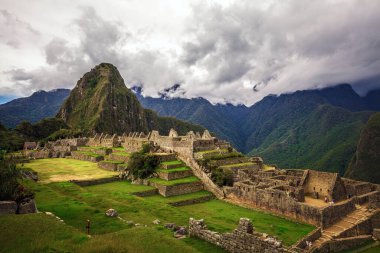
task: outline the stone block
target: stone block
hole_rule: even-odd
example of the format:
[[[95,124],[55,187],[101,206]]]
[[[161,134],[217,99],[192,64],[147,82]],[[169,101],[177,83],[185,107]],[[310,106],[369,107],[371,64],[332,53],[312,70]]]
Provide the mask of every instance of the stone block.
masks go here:
[[[21,214],[35,213],[37,212],[37,208],[34,199],[29,199],[25,201],[24,201],[19,204],[18,213]]]
[[[17,203],[14,201],[0,201],[0,215],[7,214],[15,214],[17,210]]]

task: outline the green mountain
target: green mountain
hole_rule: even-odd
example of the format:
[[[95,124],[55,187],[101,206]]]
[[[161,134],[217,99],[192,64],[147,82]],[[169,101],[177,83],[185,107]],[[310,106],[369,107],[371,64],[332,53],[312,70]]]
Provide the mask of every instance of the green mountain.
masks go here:
[[[356,151],[353,157],[345,174],[345,176],[354,179],[367,181],[380,184],[380,167],[379,169],[380,161],[380,113],[376,113],[370,118],[360,136]]]
[[[203,98],[191,99],[174,98],[176,99],[143,97],[139,89],[134,89],[143,106],[155,110],[161,115],[170,115],[205,126],[220,137],[228,140],[239,150],[247,154],[262,156],[266,162],[285,168],[307,168],[344,173],[355,151],[360,132],[370,116],[380,106],[380,100],[375,100],[380,96],[378,91],[369,92],[366,97],[361,97],[354,91],[350,85],[345,84],[318,90],[297,91],[293,93],[267,97],[250,107],[217,104],[213,105]]]
[[[32,123],[35,123],[46,117],[51,117],[55,115],[70,92],[70,90],[66,89],[57,89],[50,91],[46,92],[41,90],[34,93],[28,97],[15,99],[7,103],[0,105],[0,119],[1,123],[7,127],[13,128],[18,124],[23,121],[28,121]]]
[[[126,132],[137,131],[147,132],[154,129],[157,129],[164,134],[169,132],[170,128],[177,128],[179,132],[183,134],[189,130],[198,131],[203,131],[202,127],[198,126],[172,118],[166,117],[167,118],[158,117],[156,113],[143,108],[134,94],[125,86],[124,81],[116,67],[111,64],[103,63],[94,68],[80,79],[58,112],[57,117],[62,119],[73,129],[78,129],[86,133],[99,132],[114,134],[121,134]]]

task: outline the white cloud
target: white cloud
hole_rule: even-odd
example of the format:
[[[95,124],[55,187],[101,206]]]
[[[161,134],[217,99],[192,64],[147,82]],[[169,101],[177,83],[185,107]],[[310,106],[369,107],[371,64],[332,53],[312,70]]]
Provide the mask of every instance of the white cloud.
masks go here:
[[[376,84],[371,81],[380,74],[380,35],[377,30],[380,25],[380,2],[368,0],[274,1],[243,0],[237,1],[200,1],[193,6],[193,1],[136,1],[108,1],[106,5],[100,0],[82,0],[76,5],[61,1],[20,1],[2,0],[4,9],[0,16],[0,25],[12,24],[0,32],[0,51],[7,59],[0,64],[0,93],[27,95],[36,90],[63,87],[72,88],[82,75],[100,62],[109,62],[117,66],[128,86],[143,84],[145,94],[153,96],[176,83],[181,83],[181,95],[188,97],[202,96],[214,102],[229,102],[251,104],[269,94],[276,94],[342,83],[356,83],[356,88],[363,92]]]

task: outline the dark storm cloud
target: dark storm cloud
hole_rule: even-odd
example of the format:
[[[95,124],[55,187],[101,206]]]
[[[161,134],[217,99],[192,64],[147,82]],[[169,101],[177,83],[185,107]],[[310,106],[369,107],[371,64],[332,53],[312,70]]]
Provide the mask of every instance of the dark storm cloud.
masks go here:
[[[215,5],[206,6],[202,4],[194,6],[192,22],[189,26],[190,40],[183,43],[184,54],[182,56],[182,63],[190,67],[201,69],[206,72],[204,83],[216,83],[220,87],[234,86],[238,83],[249,82],[258,91],[262,90],[261,96],[271,93],[278,93],[324,86],[344,82],[353,83],[365,77],[378,75],[380,68],[380,34],[377,29],[380,25],[380,2],[367,0],[353,1],[275,1],[266,8],[262,8],[258,1],[239,1],[225,8]],[[219,96],[228,96],[228,88],[226,92],[220,91]]]

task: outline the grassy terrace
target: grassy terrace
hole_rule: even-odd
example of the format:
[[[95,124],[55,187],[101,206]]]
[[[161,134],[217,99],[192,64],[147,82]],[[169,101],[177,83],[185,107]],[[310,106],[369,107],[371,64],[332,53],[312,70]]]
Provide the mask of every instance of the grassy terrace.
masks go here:
[[[101,162],[116,164],[122,164],[123,162],[122,161],[110,160],[105,160]]]
[[[99,158],[97,157],[102,157],[102,155],[99,155],[95,153],[88,151],[74,151],[75,153],[79,153],[87,155],[92,157]]]
[[[254,165],[254,163],[250,162],[245,163],[233,164],[220,166],[220,168],[228,168],[237,167],[241,167],[245,166]]]
[[[120,151],[114,151],[113,154],[118,155],[127,156],[127,157],[131,156],[131,154],[126,152]]]
[[[173,232],[164,228],[162,224],[173,222],[179,225],[187,225],[190,217],[198,218],[204,218],[209,228],[221,232],[230,231],[236,227],[239,218],[248,216],[253,222],[256,230],[277,236],[288,245],[292,244],[303,236],[312,231],[314,227],[292,221],[263,212],[251,210],[233,205],[219,200],[213,200],[199,204],[181,207],[172,207],[167,203],[207,196],[208,192],[204,191],[166,198],[159,195],[144,197],[135,196],[131,193],[153,189],[151,186],[134,185],[126,181],[114,182],[105,184],[83,187],[67,182],[66,174],[78,179],[85,174],[96,178],[101,172],[108,176],[116,173],[99,169],[94,163],[67,159],[43,159],[32,161],[28,166],[39,172],[40,179],[48,180],[52,177],[57,177],[61,182],[53,180],[42,182],[25,181],[27,185],[35,191],[38,208],[41,212],[49,211],[63,219],[64,223],[42,213],[27,215],[12,215],[0,216],[0,252],[149,252],[173,252],[193,253],[201,252],[214,253],[225,252],[219,248],[196,238],[188,238],[180,240],[173,238]],[[109,207],[117,210],[121,219],[105,217],[104,213]],[[91,220],[91,239],[85,235],[85,227],[87,218]],[[156,219],[160,219],[162,225],[155,225],[151,222]],[[130,225],[126,221],[142,224],[138,226]]]
[[[184,164],[180,161],[176,161],[178,160],[174,161],[171,161],[163,162],[160,164],[167,165],[180,165]]]
[[[103,150],[110,149],[110,148],[98,146],[83,146],[79,148],[81,148],[91,150],[91,149],[96,150]]]
[[[74,179],[82,180],[104,178],[114,176],[118,173],[105,170],[98,168],[96,163],[95,163],[73,159],[61,158],[56,158],[54,159],[42,159],[32,160],[28,163],[24,164],[24,166],[38,172],[39,179],[41,183],[46,183],[55,182],[66,181]]]
[[[200,181],[197,177],[191,176],[193,177],[189,177],[173,180],[168,181],[158,178],[153,178],[148,181],[156,183],[163,185],[168,186],[170,186],[182,184],[191,183]]]
[[[115,152],[121,151],[125,151],[125,148],[123,147],[115,147],[111,149]]]
[[[210,150],[195,152],[198,154],[208,154],[215,153],[228,152],[228,150],[226,149],[221,149],[219,150]]]
[[[188,167],[177,167],[179,168],[169,169],[158,169],[157,172],[171,173],[175,172],[184,171],[192,170]]]

